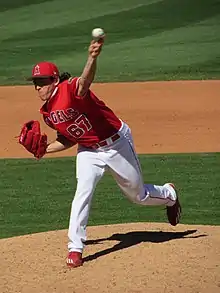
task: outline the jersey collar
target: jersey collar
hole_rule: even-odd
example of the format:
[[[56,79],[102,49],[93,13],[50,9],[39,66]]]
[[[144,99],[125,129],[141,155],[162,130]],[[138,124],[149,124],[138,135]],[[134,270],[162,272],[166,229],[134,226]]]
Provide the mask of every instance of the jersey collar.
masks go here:
[[[50,102],[51,98],[53,98],[55,96],[58,90],[58,86],[56,87],[55,88],[49,100]]]

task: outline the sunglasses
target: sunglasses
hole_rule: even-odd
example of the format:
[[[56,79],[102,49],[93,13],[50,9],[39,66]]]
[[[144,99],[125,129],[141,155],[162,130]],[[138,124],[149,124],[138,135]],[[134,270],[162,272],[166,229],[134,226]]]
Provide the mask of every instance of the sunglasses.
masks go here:
[[[52,77],[48,77],[44,78],[39,78],[33,79],[33,84],[34,82],[35,88],[37,86],[41,87],[52,84],[54,82],[54,78]]]

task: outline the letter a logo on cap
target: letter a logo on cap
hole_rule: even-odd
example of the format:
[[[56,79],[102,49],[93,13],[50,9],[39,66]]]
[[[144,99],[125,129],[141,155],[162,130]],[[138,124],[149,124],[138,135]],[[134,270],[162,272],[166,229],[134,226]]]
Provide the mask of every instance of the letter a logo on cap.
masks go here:
[[[40,69],[39,65],[36,65],[34,69],[34,77],[36,75],[40,75]]]

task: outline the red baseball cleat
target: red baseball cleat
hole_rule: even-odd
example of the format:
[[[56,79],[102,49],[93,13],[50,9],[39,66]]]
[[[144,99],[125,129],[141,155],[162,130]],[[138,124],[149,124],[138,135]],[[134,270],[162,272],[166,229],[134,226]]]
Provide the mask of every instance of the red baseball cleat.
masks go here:
[[[176,194],[177,198],[175,204],[172,206],[168,206],[166,207],[167,211],[167,215],[169,223],[173,226],[175,226],[179,223],[181,216],[182,209],[180,204],[177,191],[174,184],[170,183],[168,183],[174,190]]]
[[[66,260],[67,266],[72,267],[70,268],[74,268],[77,267],[82,266],[83,262],[82,257],[82,253],[73,251],[71,252],[69,252]]]

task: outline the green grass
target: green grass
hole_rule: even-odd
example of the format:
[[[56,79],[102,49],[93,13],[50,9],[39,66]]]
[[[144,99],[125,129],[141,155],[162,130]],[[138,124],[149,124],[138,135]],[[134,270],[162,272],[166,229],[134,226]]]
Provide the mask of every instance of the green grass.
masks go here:
[[[90,40],[91,29],[97,26],[102,27],[107,31],[106,43],[99,64],[96,81],[127,81],[150,80],[191,79],[216,79],[220,77],[220,0],[128,0],[94,0],[91,6],[91,1],[69,0],[60,1],[56,0],[44,1],[24,0],[4,1],[0,2],[0,24],[1,28],[0,41],[0,84],[25,84],[25,76],[29,75],[33,64],[42,60],[49,60],[57,63],[62,70],[70,72],[74,75],[79,75],[84,65],[87,55],[87,47]]]
[[[68,223],[71,203],[73,198],[76,184],[75,177],[75,158],[60,158],[58,159],[46,159],[39,161],[29,159],[19,160],[15,159],[5,160],[0,160],[1,173],[0,178],[0,238],[30,233],[44,231],[68,228]],[[220,153],[212,154],[154,155],[140,156],[144,178],[146,183],[164,184],[164,182],[175,182],[179,189],[183,208],[182,223],[220,225],[220,202],[219,198],[220,192],[219,179],[220,167]],[[133,204],[124,198],[110,175],[106,174],[98,185],[93,199],[92,208],[89,220],[89,225],[107,224],[133,222],[167,222],[164,207],[144,207]]]

